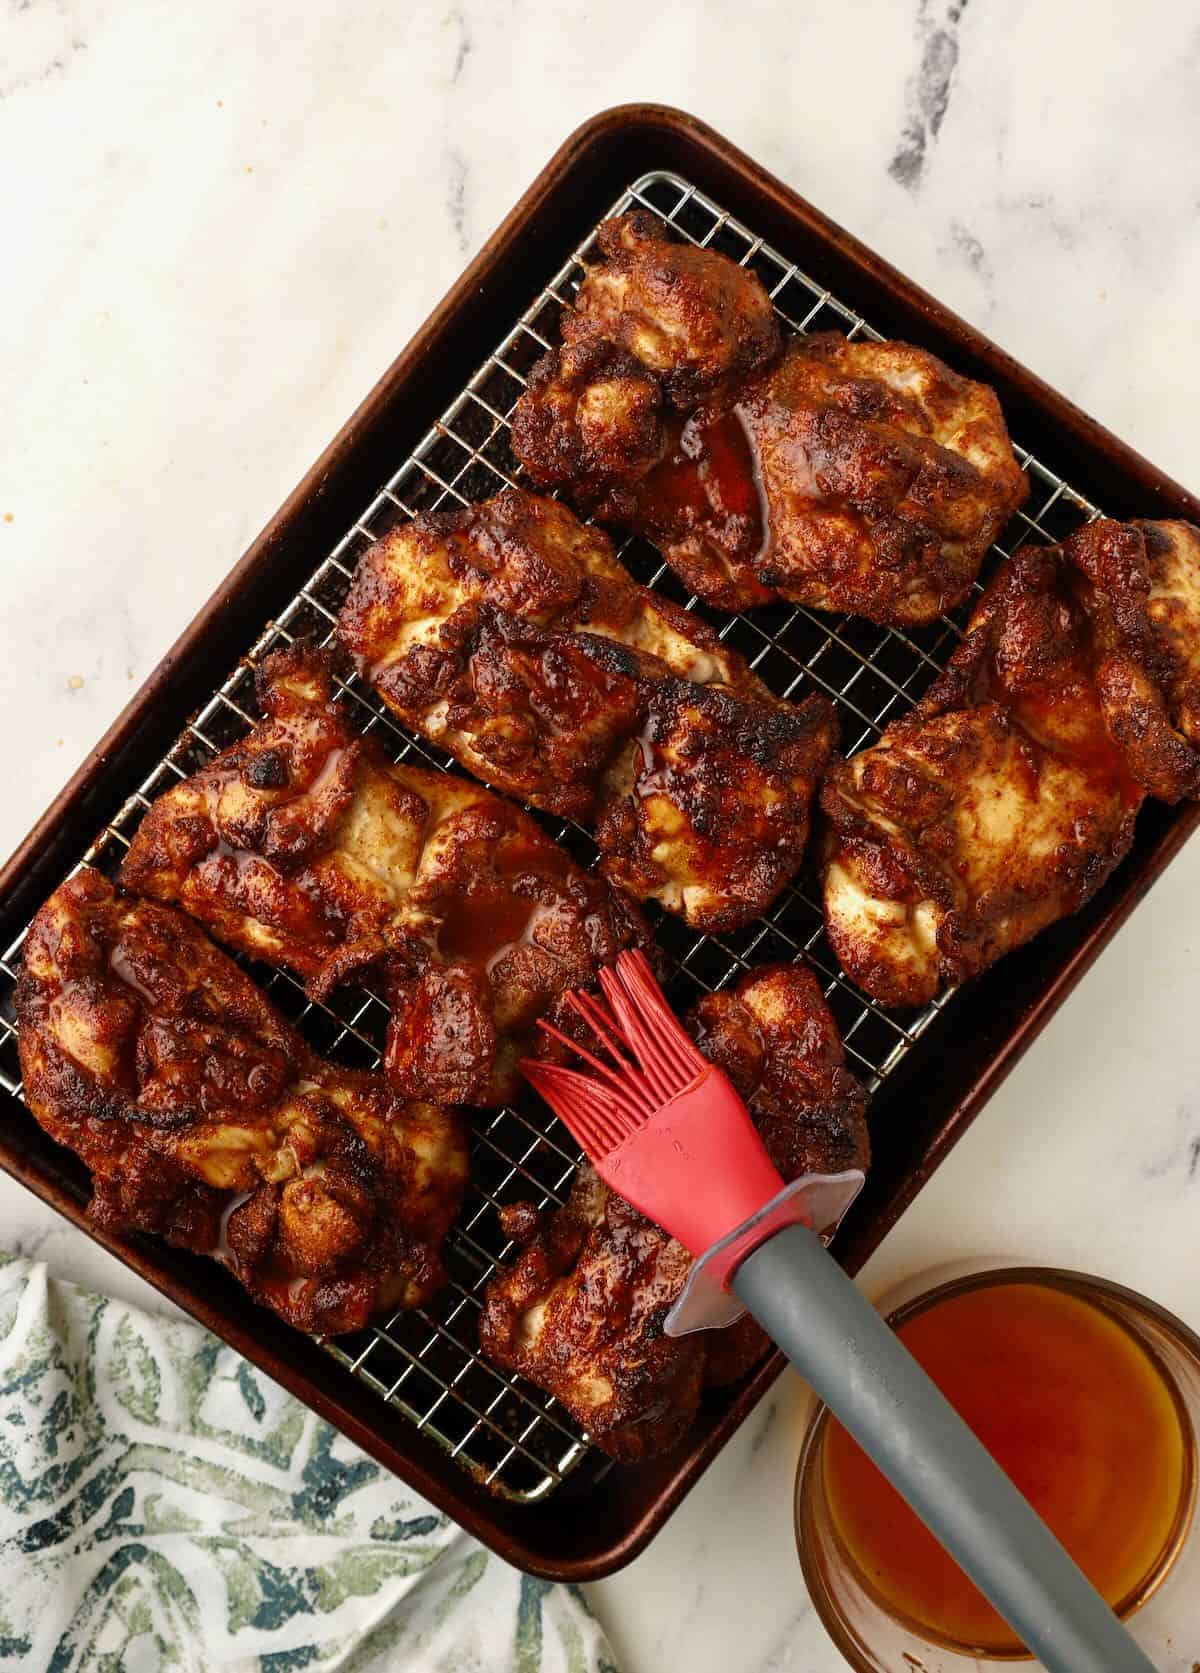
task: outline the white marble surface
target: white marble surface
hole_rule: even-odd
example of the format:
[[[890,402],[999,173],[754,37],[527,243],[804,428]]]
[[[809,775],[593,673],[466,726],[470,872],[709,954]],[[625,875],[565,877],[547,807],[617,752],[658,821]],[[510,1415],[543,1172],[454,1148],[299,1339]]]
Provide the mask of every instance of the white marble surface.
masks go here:
[[[195,8],[147,0],[23,0],[0,11],[0,714],[17,738],[0,803],[0,852],[16,841],[567,131],[603,105],[647,97],[695,109],[1178,477],[1196,483],[1200,435],[1192,381],[1200,372],[1200,31],[1188,0],[1007,0],[819,0],[567,8],[547,0],[467,0],[447,8],[360,1],[298,8],[281,0],[210,0]],[[1177,861],[902,1222],[864,1276],[870,1290],[949,1256],[1002,1251],[1090,1268],[1146,1289],[1200,1326],[1196,1266],[1200,1188],[1200,1031],[1196,1027],[1200,845]],[[823,1670],[841,1665],[807,1607],[790,1539],[790,1489],[804,1406],[798,1384],[784,1380],[643,1559],[590,1591],[628,1673]],[[13,1185],[0,1181],[0,1244],[41,1253],[57,1272],[134,1296],[140,1284]]]

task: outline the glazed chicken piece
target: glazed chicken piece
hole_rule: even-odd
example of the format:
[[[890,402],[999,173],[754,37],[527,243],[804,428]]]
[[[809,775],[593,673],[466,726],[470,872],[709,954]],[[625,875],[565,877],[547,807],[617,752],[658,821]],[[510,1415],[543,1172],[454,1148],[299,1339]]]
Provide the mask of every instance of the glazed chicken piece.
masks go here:
[[[661,457],[672,413],[689,411],[773,358],[780,345],[779,323],[765,289],[754,274],[718,252],[676,240],[657,217],[643,210],[602,223],[596,237],[603,260],[590,268],[562,322],[562,346],[537,365],[513,420],[516,451],[540,485],[568,487],[587,499],[610,484],[631,480]]]
[[[505,1369],[518,1372],[561,1402],[597,1446],[620,1460],[633,1461],[670,1448],[692,1425],[704,1387],[731,1382],[745,1373],[766,1351],[768,1340],[748,1316],[723,1330],[672,1338],[663,1333],[663,1321],[680,1293],[692,1265],[689,1252],[607,1187],[585,1161],[563,1209],[541,1214],[528,1202],[501,1210],[503,1228],[522,1248],[512,1263],[493,1278],[486,1291],[479,1335],[484,1353]],[[785,1179],[868,1166],[869,1149],[863,1089],[845,1066],[840,1038],[814,975],[804,966],[780,965],[749,973],[735,989],[703,998],[686,1021],[703,1053],[726,1072],[746,1100],[773,1160]]]
[[[1200,710],[1197,706],[1197,648],[1200,644],[1200,535],[1183,524],[1118,524],[1098,520],[1057,548],[1023,548],[1004,566],[972,619],[969,632],[947,669],[912,713],[889,726],[877,744],[834,768],[823,791],[825,916],[829,938],[845,970],[872,996],[888,1006],[925,1003],[944,985],[971,977],[1092,897],[1130,847],[1138,808],[1148,791],[1171,800],[1200,792]]]
[[[596,237],[603,261],[589,270],[577,294],[573,319],[563,335],[575,344],[591,335],[616,345],[655,376],[671,404],[683,411],[767,361],[779,349],[780,328],[769,297],[755,274],[717,251],[677,239],[653,213],[638,209],[601,224]]]
[[[444,1281],[441,1246],[459,1211],[467,1170],[467,1146],[458,1117],[437,1104],[399,1100],[379,1075],[339,1068],[314,1054],[248,977],[182,913],[120,892],[99,873],[85,867],[56,892],[37,914],[27,939],[15,998],[25,1098],[35,1118],[53,1139],[75,1151],[93,1174],[92,1218],[112,1231],[148,1231],[225,1263],[253,1297],[305,1332],[334,1333],[357,1329],[379,1312],[424,1305]]]
[[[615,488],[595,507],[601,519],[631,527],[650,538],[690,589],[712,605],[735,611],[782,598],[814,609],[858,614],[887,625],[926,624],[967,597],[985,554],[1029,492],[992,390],[954,373],[930,353],[903,343],[849,340],[835,332],[794,340],[771,367],[743,384],[731,401],[698,409],[678,429],[660,463],[632,485]]]
[[[606,263],[590,271],[562,325],[563,345],[537,364],[512,419],[514,452],[537,485],[563,487],[601,519],[650,538],[693,592],[714,607],[738,611],[782,598],[817,609],[852,612],[895,626],[927,623],[965,598],[987,550],[1029,491],[992,390],[957,375],[931,354],[900,342],[852,341],[834,332],[791,341],[780,355],[779,331],[766,328],[770,302],[756,279],[723,255],[671,243],[641,215],[633,233],[614,221],[600,240]],[[664,273],[702,258],[688,308],[668,306]]]
[[[1123,526],[1110,521],[1095,521],[1068,543],[1072,562],[1086,581],[1081,590],[1088,613],[1094,681],[1108,727],[1133,773],[1150,795],[1171,803],[1200,796],[1200,530],[1184,521],[1139,521]]]
[[[386,535],[364,555],[339,620],[338,634],[360,671],[407,727],[422,733],[497,787],[594,828],[605,874],[636,898],[656,900],[700,929],[732,929],[758,916],[798,868],[806,845],[814,786],[836,742],[833,705],[817,695],[796,706],[775,698],[706,624],[630,580],[602,531],[585,526],[557,502],[512,490],[458,512],[423,515]]]
[[[374,966],[392,1007],[385,1067],[397,1091],[447,1102],[489,1105],[505,1102],[518,1086],[516,1063],[530,1045],[535,1023],[567,989],[587,982],[624,947],[649,940],[639,914],[603,880],[582,870],[525,812],[481,787],[440,772],[389,763],[376,741],[354,734],[345,709],[334,702],[331,661],[306,647],[293,647],[264,661],[256,687],[264,718],[249,735],[154,802],[137,832],[120,873],[126,888],[182,906],[229,946],[299,973],[315,998]]]

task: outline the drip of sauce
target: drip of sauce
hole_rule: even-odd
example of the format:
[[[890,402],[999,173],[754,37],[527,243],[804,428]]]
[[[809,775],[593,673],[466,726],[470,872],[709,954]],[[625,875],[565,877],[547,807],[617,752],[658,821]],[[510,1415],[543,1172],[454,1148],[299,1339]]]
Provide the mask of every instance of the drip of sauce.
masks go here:
[[[670,541],[691,534],[712,540],[722,551],[754,566],[764,559],[771,544],[766,500],[747,433],[735,406],[714,414],[701,410],[679,425],[661,462],[648,473],[636,490],[639,523],[646,533],[658,541]]]
[[[539,844],[520,837],[500,845],[494,854],[494,878],[484,887],[449,897],[437,907],[441,920],[437,933],[437,949],[445,961],[468,963],[482,970],[489,980],[500,963],[516,948],[533,943],[537,926],[556,910],[530,895],[515,893],[512,883],[523,877],[565,880],[578,869],[568,853],[552,843]]]
[[[499,947],[487,960],[484,969],[489,979],[493,979],[495,972],[503,960],[511,953],[525,946],[537,945],[540,952],[557,961],[558,955],[537,940],[537,928],[555,915],[556,908],[537,903],[519,937]]]
[[[1145,798],[1144,788],[1131,776],[1123,757],[1109,736],[1093,683],[1082,668],[1065,668],[1052,680],[1031,683],[1015,691],[1005,679],[994,652],[989,652],[973,672],[968,687],[968,701],[974,708],[993,702],[1002,705],[1035,746],[1063,757],[1099,784],[1104,784],[1123,806],[1137,808]]]
[[[515,839],[502,842],[495,852],[493,863],[497,876],[512,878],[524,875],[536,875],[544,877],[565,878],[577,871],[577,865],[568,852],[557,844],[548,840],[538,842],[521,835]]]
[[[510,890],[489,888],[449,898],[442,906],[442,918],[437,937],[438,951],[447,962],[465,962],[481,968],[489,975],[494,964],[525,936],[538,905],[535,900],[513,894]]]
[[[1122,1324],[1092,1303],[1052,1284],[998,1281],[959,1291],[902,1322],[897,1333],[1112,1606],[1128,1610],[1166,1570],[1188,1520],[1194,1481],[1193,1445],[1177,1392],[1155,1360]],[[922,1633],[961,1652],[1010,1653],[1021,1648],[1007,1626],[836,1420],[829,1421],[822,1461],[826,1500],[844,1550],[879,1603]]]

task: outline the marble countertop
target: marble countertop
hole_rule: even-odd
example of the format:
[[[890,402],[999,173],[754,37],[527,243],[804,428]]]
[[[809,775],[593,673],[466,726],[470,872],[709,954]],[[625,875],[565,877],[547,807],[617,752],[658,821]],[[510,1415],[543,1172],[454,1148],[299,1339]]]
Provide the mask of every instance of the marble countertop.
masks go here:
[[[735,12],[672,1],[568,10],[547,0],[468,0],[446,7],[296,7],[279,0],[213,0],[191,9],[138,0],[27,0],[0,15],[0,330],[6,389],[0,426],[0,714],[18,738],[0,808],[0,852],[8,852],[570,128],[604,105],[645,97],[695,110],[1178,478],[1197,482],[1200,258],[1200,29],[1187,2],[892,0],[744,0]],[[862,1276],[868,1291],[955,1256],[999,1253],[1091,1269],[1144,1289],[1200,1327],[1195,1230],[1200,1199],[1199,844],[1183,852],[1016,1070]],[[798,1380],[785,1377],[642,1559],[589,1591],[627,1673],[830,1670],[842,1665],[809,1610],[792,1547],[790,1496],[805,1399]],[[6,1180],[0,1180],[0,1244],[43,1256],[57,1273],[161,1306],[132,1275]]]

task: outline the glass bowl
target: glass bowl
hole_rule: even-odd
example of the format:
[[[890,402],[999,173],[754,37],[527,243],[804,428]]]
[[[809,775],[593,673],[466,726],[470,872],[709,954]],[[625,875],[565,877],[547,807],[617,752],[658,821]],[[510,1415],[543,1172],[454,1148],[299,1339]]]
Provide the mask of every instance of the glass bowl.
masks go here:
[[[1146,1298],[1107,1280],[1060,1269],[976,1261],[927,1271],[888,1293],[878,1307],[894,1328],[941,1301],[987,1284],[1046,1284],[1092,1304],[1130,1332],[1150,1356],[1174,1394],[1190,1441],[1186,1488],[1168,1551],[1137,1592],[1117,1609],[1128,1629],[1161,1673],[1193,1673],[1200,1658],[1200,1539],[1197,1535],[1197,1453],[1200,1448],[1200,1337],[1173,1315]],[[1004,1665],[1040,1666],[1026,1651],[987,1651],[932,1640],[928,1631],[898,1616],[879,1599],[838,1536],[825,1488],[824,1445],[830,1413],[820,1405],[811,1418],[802,1447],[796,1480],[795,1527],[801,1566],[817,1614],[847,1663],[864,1673],[962,1673]]]

